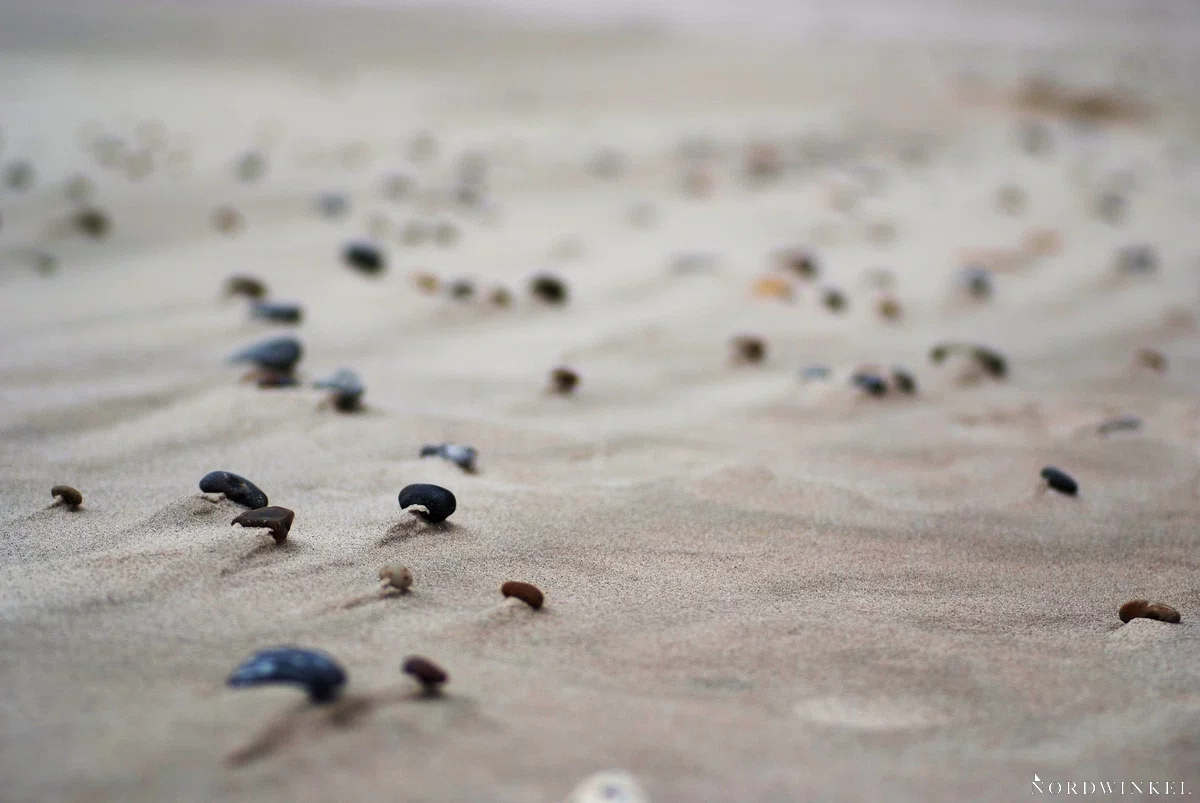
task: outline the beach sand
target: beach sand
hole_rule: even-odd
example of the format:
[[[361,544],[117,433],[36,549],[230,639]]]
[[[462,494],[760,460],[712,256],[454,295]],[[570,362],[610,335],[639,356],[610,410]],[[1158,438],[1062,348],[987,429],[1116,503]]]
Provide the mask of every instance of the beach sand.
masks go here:
[[[1199,463],[1200,129],[1185,72],[1162,51],[1089,34],[1084,11],[1073,48],[817,38],[805,43],[675,35],[652,26],[592,30],[431,12],[91,7],[63,3],[1,10],[0,169],[28,159],[32,186],[0,189],[0,791],[3,801],[562,801],[591,772],[627,770],[654,801],[1015,800],[1037,793],[1031,781],[1200,784]],[[312,387],[260,390],[225,359],[244,345],[289,332],[303,340],[305,383],[350,367],[367,386],[362,413],[339,414]],[[286,643],[335,655],[351,676],[342,702],[315,708],[295,688],[227,689],[224,679],[251,652]],[[196,486],[213,469],[241,473],[297,515],[286,545],[228,523],[244,509]],[[1070,121],[1057,101],[1022,109],[1020,82],[1037,71],[1138,102],[1131,119]],[[231,274],[253,274],[306,315],[296,328],[250,319],[245,300],[221,297]],[[459,507],[444,525],[429,525],[397,507],[399,489],[417,481],[451,488]],[[1008,358],[1006,378],[971,377],[969,361],[930,362],[930,347],[947,340],[984,344]],[[85,174],[112,228],[100,239],[76,231],[67,183]],[[911,371],[919,391],[873,398],[848,380],[868,364]],[[413,653],[434,658],[451,676],[442,699],[421,699],[399,665]],[[366,277],[341,263],[344,243],[374,233],[389,257],[386,274]],[[1139,596],[1175,606],[1183,622],[1119,621],[1118,606]],[[486,192],[477,204],[454,203],[464,158],[487,164]],[[469,301],[420,292],[411,276],[421,271],[478,288]],[[562,277],[571,294],[566,305],[539,304],[526,285],[538,271]],[[972,299],[955,281],[968,262],[993,266],[992,298]],[[477,474],[418,451],[446,441],[478,448]],[[380,595],[377,572],[386,563],[410,566],[416,581],[409,595]],[[779,249],[808,248],[822,273],[810,282],[777,267]],[[1114,255],[1141,242],[1155,249],[1157,271],[1120,272]],[[763,363],[732,363],[729,339],[748,332],[767,344]],[[532,581],[546,594],[539,612],[499,594],[505,580]],[[1018,148],[1021,126],[1037,117],[1052,135],[1047,153]],[[1078,497],[1048,491],[1038,472],[1053,464],[1079,480]],[[581,376],[574,394],[547,393],[548,373],[563,364]],[[1128,201],[1124,219],[1106,223],[1093,210],[1107,189]],[[52,504],[48,489],[65,482],[85,496],[79,511]],[[315,210],[321,193],[343,194],[350,208],[332,220]],[[249,152],[263,158],[264,176],[240,181],[234,167]],[[1140,429],[1098,434],[1097,425],[1120,414],[1140,417]],[[242,216],[240,231],[215,231],[212,215],[226,205]],[[995,198],[1006,184],[1023,190],[1025,207],[1006,213]],[[452,221],[456,242],[403,241]],[[839,314],[821,304],[825,288],[841,289],[849,305]],[[396,174],[416,187],[397,200],[383,191]],[[1166,357],[1165,372],[1137,360],[1146,347]],[[1029,249],[1035,232],[1053,231],[1058,247]],[[754,294],[764,275],[791,300]],[[884,293],[901,305],[897,321],[878,314]],[[507,309],[486,300],[501,285],[514,297]],[[801,377],[804,365],[828,365],[827,379]]]

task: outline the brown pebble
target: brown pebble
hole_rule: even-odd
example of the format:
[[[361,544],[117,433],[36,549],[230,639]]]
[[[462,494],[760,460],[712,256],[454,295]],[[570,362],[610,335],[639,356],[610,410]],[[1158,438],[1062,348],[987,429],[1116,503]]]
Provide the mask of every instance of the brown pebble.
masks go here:
[[[1126,623],[1136,618],[1146,618],[1171,623],[1179,623],[1181,619],[1180,613],[1171,606],[1161,603],[1151,603],[1147,600],[1141,599],[1135,599],[1124,603],[1120,608],[1118,614],[1122,622]]]
[[[440,280],[436,275],[426,272],[417,272],[413,274],[413,282],[421,292],[428,294],[435,294],[440,288]]]
[[[218,232],[226,234],[232,234],[240,230],[243,225],[243,220],[240,214],[233,208],[226,206],[222,206],[215,210],[212,217],[212,225]]]
[[[226,280],[224,291],[227,296],[242,296],[256,300],[265,298],[268,292],[266,284],[258,278],[246,275],[233,275]]]
[[[231,525],[239,525],[249,528],[264,528],[270,531],[277,544],[283,543],[287,538],[295,516],[294,511],[285,508],[274,506],[270,506],[247,511],[232,520]]]
[[[818,278],[820,271],[816,257],[807,251],[796,249],[788,249],[778,254],[778,259],[781,266],[802,278],[810,280]]]
[[[426,695],[431,696],[437,695],[440,691],[440,687],[448,681],[448,674],[439,666],[431,660],[421,656],[410,656],[403,662],[402,671],[411,676],[422,686]]]
[[[880,316],[886,320],[891,321],[896,321],[900,319],[903,313],[902,308],[898,300],[891,296],[884,296],[877,301],[877,310]]]
[[[82,504],[83,498],[81,492],[71,486],[61,485],[56,485],[51,490],[52,497],[58,498],[62,504],[73,509],[77,508]]]
[[[740,363],[760,363],[765,359],[767,351],[766,344],[762,338],[754,335],[745,334],[735,336],[730,340],[733,361]]]
[[[1137,363],[1142,366],[1161,374],[1167,372],[1168,362],[1166,356],[1161,352],[1155,349],[1149,348],[1141,348],[1136,353],[1135,358]]]
[[[564,366],[560,366],[553,369],[550,373],[550,390],[555,393],[566,395],[571,393],[576,389],[580,382],[580,377],[578,373],[572,369]]]
[[[489,295],[490,302],[497,306],[506,308],[511,306],[513,299],[511,291],[504,287],[495,287]]]
[[[379,571],[379,578],[386,586],[403,593],[407,593],[415,581],[410,568],[400,565],[390,564],[382,567]]]
[[[473,281],[469,279],[463,278],[452,281],[447,288],[448,295],[453,299],[464,301],[471,299],[475,293],[475,286]]]
[[[503,596],[519,599],[535,610],[541,609],[544,601],[544,596],[540,589],[529,583],[518,581],[508,581],[503,583],[500,590]]]

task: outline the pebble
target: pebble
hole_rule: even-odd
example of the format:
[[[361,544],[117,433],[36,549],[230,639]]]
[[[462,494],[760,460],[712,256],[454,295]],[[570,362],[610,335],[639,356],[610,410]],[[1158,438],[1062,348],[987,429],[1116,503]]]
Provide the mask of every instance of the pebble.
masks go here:
[[[892,383],[896,389],[905,394],[912,395],[917,392],[917,383],[915,378],[911,373],[904,369],[894,367],[891,372]]]
[[[387,587],[403,593],[407,593],[415,581],[412,571],[408,567],[394,564],[387,564],[380,569],[378,575],[383,584]]]
[[[563,395],[571,394],[576,390],[581,380],[579,374],[572,369],[564,366],[560,366],[551,370],[550,375],[550,388],[551,392]]]
[[[986,373],[995,378],[1004,378],[1007,374],[1007,360],[1000,354],[988,348],[982,346],[959,343],[947,343],[934,346],[930,352],[930,361],[936,364],[940,364],[952,353],[966,352]]]
[[[815,364],[815,365],[804,366],[800,370],[800,375],[803,380],[810,381],[824,380],[829,378],[832,373],[832,369],[826,365]]]
[[[819,264],[817,258],[809,252],[797,249],[789,249],[780,253],[778,258],[781,265],[803,279],[814,280],[818,278],[820,274]]]
[[[1135,359],[1137,363],[1158,373],[1166,373],[1168,366],[1168,361],[1166,356],[1160,351],[1150,348],[1141,348],[1135,354]]]
[[[631,774],[625,771],[612,770],[594,773],[583,780],[568,796],[564,803],[649,803],[649,797]]]
[[[899,320],[903,315],[903,310],[899,301],[894,296],[888,295],[878,299],[876,307],[879,315],[885,320],[894,322]]]
[[[441,280],[435,275],[431,273],[423,271],[417,271],[412,277],[414,283],[419,291],[428,294],[434,294],[441,288]]]
[[[454,494],[447,489],[436,485],[419,483],[409,485],[402,489],[398,496],[399,505],[403,510],[413,506],[425,507],[425,511],[416,510],[410,511],[431,523],[440,523],[456,511],[456,500]]]
[[[361,409],[361,401],[365,388],[357,374],[347,369],[341,369],[327,379],[318,381],[313,384],[315,388],[331,391],[331,399],[335,408],[342,412],[353,412]]]
[[[443,221],[434,226],[433,234],[434,242],[441,247],[449,247],[455,244],[458,240],[460,236],[459,229],[454,223],[447,221]]]
[[[754,335],[744,334],[733,337],[730,342],[732,357],[735,362],[752,364],[764,361],[767,351],[765,341],[760,337]]]
[[[1171,623],[1178,623],[1182,620],[1180,614],[1174,607],[1161,603],[1152,603],[1144,599],[1135,599],[1124,603],[1120,608],[1118,614],[1121,621],[1125,624],[1136,618],[1146,618]]]
[[[270,531],[277,544],[282,544],[287,538],[295,515],[294,511],[282,507],[270,506],[250,510],[238,516],[230,524],[249,528],[264,528]]]
[[[267,285],[261,280],[255,277],[244,275],[234,275],[227,279],[224,286],[224,293],[228,296],[242,296],[255,300],[265,298],[268,293]]]
[[[219,232],[227,234],[233,233],[241,229],[244,226],[242,216],[234,209],[228,206],[224,206],[216,209],[213,214],[212,219],[212,225]]]
[[[474,295],[475,291],[475,286],[473,280],[462,278],[452,281],[447,287],[447,292],[450,298],[457,300],[464,301],[470,300]]]
[[[58,498],[62,504],[72,509],[76,509],[82,504],[83,498],[82,493],[70,486],[64,485],[56,485],[51,490],[52,497]]]
[[[235,167],[235,172],[238,178],[245,182],[253,182],[262,178],[266,174],[267,164],[265,156],[255,150],[241,156],[237,161]]]
[[[493,289],[489,296],[490,302],[496,306],[504,308],[511,306],[513,299],[511,291],[506,288],[501,286]]]
[[[289,302],[265,301],[256,301],[251,308],[252,317],[276,323],[299,324],[304,316],[300,304]]]
[[[1141,419],[1136,416],[1130,415],[1122,415],[1103,422],[1097,427],[1097,434],[1102,435],[1106,435],[1118,431],[1136,430],[1140,428],[1142,424]]]
[[[32,187],[36,177],[36,172],[31,162],[20,160],[7,165],[4,172],[4,181],[9,188],[18,191],[23,191]]]
[[[544,601],[544,596],[540,589],[529,583],[518,581],[507,581],[502,585],[500,590],[503,596],[519,599],[535,610],[541,609]]]
[[[440,693],[441,688],[449,679],[448,674],[439,666],[429,659],[421,656],[409,656],[402,665],[402,671],[415,679],[422,686],[424,693],[428,696],[434,696]]]
[[[996,197],[997,206],[1001,212],[1011,215],[1016,215],[1022,212],[1027,204],[1027,195],[1023,189],[1015,185],[1005,185],[998,189]]]
[[[394,174],[384,178],[381,190],[383,196],[389,200],[398,201],[410,196],[416,187],[416,182],[412,177],[406,174]]]
[[[289,684],[304,687],[313,703],[329,703],[336,700],[347,681],[347,674],[333,657],[323,652],[290,646],[282,646],[257,652],[244,661],[227,679],[227,685],[234,688],[242,688],[270,684]]]
[[[887,394],[888,386],[886,380],[882,377],[872,372],[862,371],[854,373],[851,377],[851,383],[867,394],[873,397],[881,397]]]
[[[1148,275],[1154,273],[1157,269],[1159,262],[1157,254],[1154,248],[1147,244],[1133,244],[1122,248],[1117,252],[1116,263],[1119,272],[1132,275]]]
[[[1041,476],[1046,482],[1049,487],[1063,494],[1073,496],[1077,494],[1078,490],[1078,485],[1075,479],[1061,470],[1051,466],[1047,466],[1041,470]]]
[[[822,294],[822,302],[825,307],[836,313],[844,312],[848,305],[848,301],[845,295],[841,290],[834,288],[826,288]]]
[[[315,208],[321,216],[332,219],[342,217],[349,211],[350,203],[347,197],[341,193],[327,192],[318,195],[314,202]]]
[[[439,456],[457,465],[467,473],[473,473],[476,467],[475,462],[477,458],[477,450],[471,446],[449,443],[425,445],[421,448],[420,457]]]
[[[548,304],[563,304],[567,302],[569,293],[566,284],[558,277],[548,274],[540,274],[531,278],[529,285],[529,291],[536,298]]]
[[[342,254],[343,260],[349,267],[353,268],[366,275],[378,275],[386,271],[386,259],[381,249],[373,243],[361,241],[350,243],[344,246]]]
[[[232,355],[228,361],[235,363],[251,363],[261,368],[285,374],[290,374],[303,355],[303,346],[295,337],[283,336],[268,339],[252,345]]]
[[[969,266],[962,269],[959,278],[959,284],[968,295],[980,301],[989,299],[993,293],[993,274],[991,270],[985,267]]]
[[[72,224],[82,233],[94,239],[101,239],[108,235],[111,228],[111,220],[104,211],[93,207],[88,207],[76,211],[72,217]]]
[[[1112,225],[1120,223],[1125,217],[1127,206],[1125,196],[1121,193],[1110,189],[1101,193],[1095,201],[1095,215],[1103,221]]]
[[[267,495],[248,479],[227,471],[214,471],[205,475],[199,482],[199,487],[202,492],[209,493],[223,493],[228,500],[252,509],[264,508],[269,504]]]

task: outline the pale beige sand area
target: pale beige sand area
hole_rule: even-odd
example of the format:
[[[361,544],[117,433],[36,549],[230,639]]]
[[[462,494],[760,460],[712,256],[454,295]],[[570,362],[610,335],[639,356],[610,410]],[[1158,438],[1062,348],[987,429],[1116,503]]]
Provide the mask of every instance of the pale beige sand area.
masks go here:
[[[4,801],[562,801],[594,771],[628,771],[652,801],[1016,800],[1031,795],[1031,779],[1200,783],[1200,548],[1199,146],[1187,62],[1076,18],[1075,45],[1046,52],[992,44],[678,38],[656,28],[589,30],[444,13],[5,5],[0,12],[0,168],[29,159],[33,186],[0,189],[0,793]],[[1011,91],[1036,70],[1083,88],[1116,86],[1154,111],[1148,118],[1081,128],[1051,115],[1049,152],[1024,153]],[[303,339],[305,382],[351,367],[367,385],[363,413],[338,414],[310,387],[262,391],[225,360],[238,347],[284,332]],[[224,679],[250,652],[285,643],[329,651],[351,675],[342,703],[313,708],[295,688],[227,689]],[[297,515],[286,546],[228,523],[244,509],[198,491],[199,478],[216,468],[243,473]],[[256,321],[220,288],[233,273],[256,275],[306,314],[297,328]],[[987,344],[1008,358],[1008,377],[963,384],[959,365],[932,365],[929,347],[948,339]],[[811,248],[823,271],[816,283],[788,277],[792,302],[751,292],[781,247]],[[457,494],[458,511],[436,528],[400,510],[395,495],[410,482],[438,483]],[[85,173],[113,228],[100,240],[72,231],[66,182]],[[851,388],[847,376],[866,364],[910,369],[919,392],[873,399]],[[969,299],[955,282],[967,251],[1007,253],[989,301]],[[374,229],[390,260],[387,274],[369,278],[341,264],[342,244]],[[451,674],[443,699],[420,699],[399,665],[411,653],[431,656]],[[488,166],[483,202],[465,208],[452,200],[465,155]],[[1118,621],[1118,606],[1139,596],[1176,606],[1183,622]],[[539,270],[566,280],[571,300],[559,308],[532,300],[525,284]],[[1118,249],[1140,242],[1156,249],[1157,272],[1124,276],[1113,265]],[[476,282],[472,301],[421,293],[413,272]],[[442,441],[476,446],[478,473],[417,453]],[[413,593],[374,598],[383,564],[411,567]],[[768,346],[763,364],[731,364],[729,339],[757,333]],[[547,597],[539,612],[499,595],[504,580],[535,582]],[[403,241],[411,221],[457,226],[454,244]],[[882,319],[872,271],[890,270],[902,317]],[[1049,463],[1079,480],[1078,498],[1047,491],[1038,474]],[[781,160],[779,173],[755,180],[744,167],[754,142]],[[547,372],[565,363],[583,378],[570,397],[546,393]],[[1123,221],[1098,220],[1093,206],[1108,187],[1128,201]],[[53,506],[48,489],[66,482],[84,493],[80,511]],[[319,193],[344,193],[350,211],[331,220],[314,209]],[[249,151],[266,159],[261,180],[240,182],[233,167]],[[1061,247],[1037,256],[1023,250],[1033,230],[1056,231]],[[1141,429],[1098,435],[1097,424],[1116,415],[1138,415]],[[226,235],[211,225],[219,206],[236,208],[245,227]],[[1028,200],[1015,214],[997,208],[998,188],[1013,184]],[[839,287],[850,303],[840,315],[820,304],[822,287]],[[397,201],[383,187],[399,173],[417,188]],[[1167,358],[1161,374],[1134,360],[1143,347]],[[829,380],[803,380],[800,367],[828,364]],[[509,309],[487,303],[495,285],[514,293]]]

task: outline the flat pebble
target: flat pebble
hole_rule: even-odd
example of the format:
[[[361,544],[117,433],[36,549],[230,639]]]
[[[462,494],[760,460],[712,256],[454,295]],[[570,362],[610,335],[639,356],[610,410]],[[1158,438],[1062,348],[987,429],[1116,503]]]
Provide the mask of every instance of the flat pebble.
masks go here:
[[[508,581],[503,583],[500,590],[503,596],[519,599],[535,610],[541,609],[544,601],[544,596],[540,589],[530,583],[518,581]]]
[[[230,524],[249,528],[261,528],[268,529],[278,545],[283,543],[287,538],[295,516],[294,511],[281,507],[270,506],[250,510],[238,516]]]
[[[1046,482],[1049,487],[1063,494],[1073,496],[1077,494],[1078,490],[1078,484],[1072,477],[1059,469],[1051,466],[1047,466],[1041,470],[1041,476]]]
[[[415,679],[422,687],[426,694],[432,696],[440,693],[440,689],[449,679],[448,674],[438,665],[430,659],[420,656],[409,656],[402,665],[402,671]]]
[[[300,686],[306,690],[313,703],[329,703],[336,700],[347,681],[347,673],[332,656],[320,651],[290,646],[281,646],[260,651],[247,658],[227,679],[227,685],[234,688],[244,688],[270,684],[284,684]]]
[[[362,241],[357,241],[345,245],[342,252],[343,261],[350,267],[366,275],[376,276],[383,273],[386,269],[386,259],[381,249],[373,243]]]
[[[291,302],[267,301],[256,301],[251,308],[251,315],[255,318],[275,323],[298,324],[303,320],[303,310],[299,304]]]
[[[269,502],[266,494],[253,483],[247,479],[231,472],[225,471],[214,471],[205,475],[199,482],[199,488],[204,493],[223,493],[228,500],[252,509],[257,509],[267,507]]]
[[[295,337],[282,336],[261,341],[233,354],[228,361],[235,363],[251,363],[261,368],[290,374],[303,355],[303,346]]]

